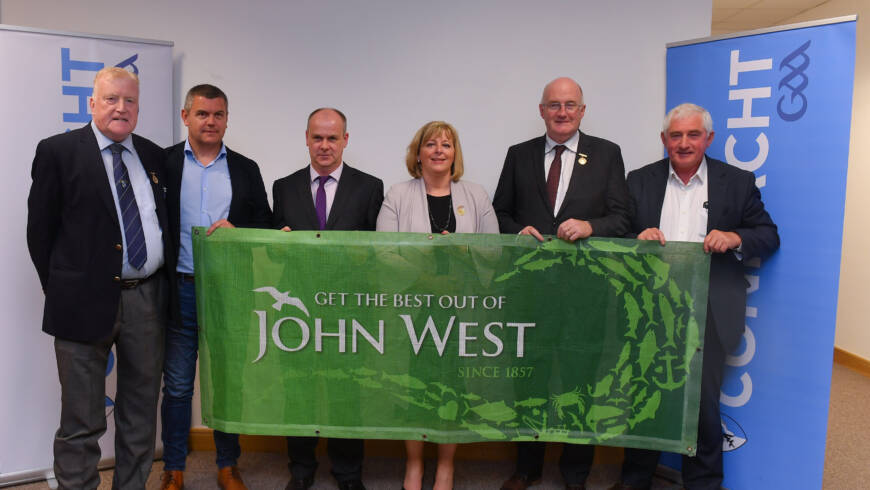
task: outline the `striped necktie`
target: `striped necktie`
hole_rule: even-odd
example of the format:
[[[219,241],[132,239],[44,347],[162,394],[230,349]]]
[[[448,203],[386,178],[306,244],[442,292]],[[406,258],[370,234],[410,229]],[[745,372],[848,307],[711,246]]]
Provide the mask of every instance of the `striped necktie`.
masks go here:
[[[123,145],[116,143],[110,145],[113,158],[113,166],[116,190],[121,211],[127,247],[127,257],[130,264],[138,270],[142,268],[147,258],[147,252],[144,233],[141,221],[139,210],[127,168],[122,159]]]

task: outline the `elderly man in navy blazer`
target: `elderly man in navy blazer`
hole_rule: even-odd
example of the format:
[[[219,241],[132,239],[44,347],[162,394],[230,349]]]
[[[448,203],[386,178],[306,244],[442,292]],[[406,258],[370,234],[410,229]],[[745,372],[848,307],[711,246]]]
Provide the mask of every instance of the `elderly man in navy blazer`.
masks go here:
[[[719,399],[726,356],[737,347],[744,332],[747,282],[744,277],[743,258],[766,258],[780,246],[777,228],[766,211],[752,173],[705,156],[705,152],[714,139],[711,116],[704,108],[686,102],[673,108],[665,117],[661,137],[669,157],[629,173],[627,181],[633,203],[632,236],[645,240],[657,240],[665,247],[667,240],[703,243],[704,251],[711,254],[710,279],[703,356],[697,451],[696,457],[683,457],[682,468],[683,486],[688,489],[720,489],[724,475],[722,457],[723,439],[719,408]],[[626,449],[622,480],[613,489],[648,489],[660,456],[658,451]]]
[[[629,201],[620,147],[612,142],[583,133],[579,128],[586,109],[581,88],[577,82],[569,78],[558,78],[545,85],[538,111],[546,124],[546,135],[509,147],[493,201],[501,233],[528,234],[542,241],[544,233],[571,242],[592,236],[621,237],[628,231]],[[522,442],[517,445],[517,463],[515,472],[501,487],[508,490],[523,490],[541,478],[545,444],[538,442]],[[560,461],[560,470],[569,489],[583,489],[594,457],[594,446],[565,444]]]
[[[223,141],[228,119],[228,100],[226,94],[215,85],[201,84],[191,88],[186,95],[181,117],[188,130],[187,140],[167,149],[167,169],[169,192],[167,199],[171,234],[179,246],[173,251],[177,261],[178,312],[181,321],[171,323],[167,331],[164,370],[164,395],[161,409],[164,470],[161,481],[161,490],[180,490],[183,486],[183,472],[186,466],[187,442],[191,424],[191,402],[194,389],[198,343],[198,329],[191,231],[192,226],[208,227],[206,234],[210,235],[218,229],[239,227],[270,228],[271,214],[262,178],[256,162],[226,147]],[[215,444],[219,488],[226,490],[246,489],[237,467],[240,450],[238,435],[215,430],[213,436]]]
[[[54,438],[54,473],[60,488],[96,488],[100,481],[96,466],[100,459],[99,437],[106,431],[105,396],[105,375],[112,345],[117,349],[117,392],[115,400],[115,469],[112,488],[143,489],[152,466],[156,426],[156,413],[163,356],[164,328],[169,310],[170,284],[173,269],[171,239],[163,231],[168,229],[164,176],[165,151],[147,139],[132,134],[139,117],[139,79],[134,73],[112,66],[97,72],[90,104],[93,118],[89,125],[42,140],[37,146],[32,169],[33,182],[28,200],[27,244],[45,295],[43,330],[53,336],[61,391],[60,426]]]

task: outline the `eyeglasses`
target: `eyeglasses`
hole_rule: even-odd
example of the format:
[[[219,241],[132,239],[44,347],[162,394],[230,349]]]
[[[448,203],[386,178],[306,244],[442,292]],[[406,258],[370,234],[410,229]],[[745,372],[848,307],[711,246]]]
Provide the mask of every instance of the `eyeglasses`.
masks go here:
[[[571,113],[577,112],[583,106],[574,102],[568,102],[564,103],[556,102],[549,102],[543,105],[548,111],[553,112],[558,112],[563,106],[565,111]]]

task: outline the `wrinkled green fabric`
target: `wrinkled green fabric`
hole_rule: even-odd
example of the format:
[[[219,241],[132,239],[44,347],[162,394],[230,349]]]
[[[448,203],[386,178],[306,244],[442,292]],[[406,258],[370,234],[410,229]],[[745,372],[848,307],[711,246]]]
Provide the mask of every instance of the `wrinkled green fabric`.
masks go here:
[[[200,374],[203,420],[210,427],[232,433],[392,439],[416,439],[440,442],[535,440],[628,446],[694,454],[710,259],[699,244],[592,238],[572,244],[556,239],[540,244],[530,237],[509,235],[320,232],[220,229],[208,238],[200,227],[193,236],[200,334]]]

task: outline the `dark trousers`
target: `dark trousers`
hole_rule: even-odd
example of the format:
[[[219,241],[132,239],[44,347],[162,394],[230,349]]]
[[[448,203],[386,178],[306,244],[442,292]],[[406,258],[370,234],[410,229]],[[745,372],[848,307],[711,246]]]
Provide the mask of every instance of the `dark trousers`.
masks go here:
[[[562,452],[559,462],[560,471],[566,484],[583,484],[588,476],[594,457],[594,446],[578,444],[563,444]],[[532,480],[541,479],[546,446],[545,442],[518,442],[517,447],[517,458],[516,473],[525,475]]]
[[[699,419],[697,452],[695,457],[682,456],[682,472],[683,486],[689,490],[718,490],[721,486],[724,476],[723,467],[723,440],[719,403],[726,353],[719,339],[712,316],[708,313],[704,344]],[[648,488],[658,463],[660,452],[656,451],[633,449],[626,449],[622,475],[623,483],[641,488]]]
[[[332,466],[332,474],[339,483],[362,479],[362,464],[364,449],[364,441],[359,439],[327,439],[327,450]],[[290,459],[289,468],[293,479],[302,479],[313,477],[318,465],[315,455],[315,449],[319,441],[319,437],[287,437],[288,454]]]
[[[163,400],[161,408],[164,469],[184,471],[188,452],[188,438],[191,426],[191,410],[198,351],[198,329],[195,287],[194,283],[178,279],[179,300],[181,313],[181,325],[170,322],[167,328],[165,348]],[[236,465],[241,452],[237,434],[230,434],[215,430],[213,434],[216,448],[216,463],[219,468]]]
[[[113,489],[142,489],[152,468],[156,433],[156,419],[164,345],[164,330],[168,300],[168,285],[164,275],[159,272],[153,278],[134,289],[122,290],[116,319],[111,335],[100,341],[84,343],[55,338],[55,349],[61,392],[61,409],[60,426],[54,438],[54,472],[60,489],[95,489],[100,482],[97,467],[101,455],[98,441],[107,428],[106,370],[113,343],[117,352],[117,389],[113,411],[115,423],[115,465]]]

